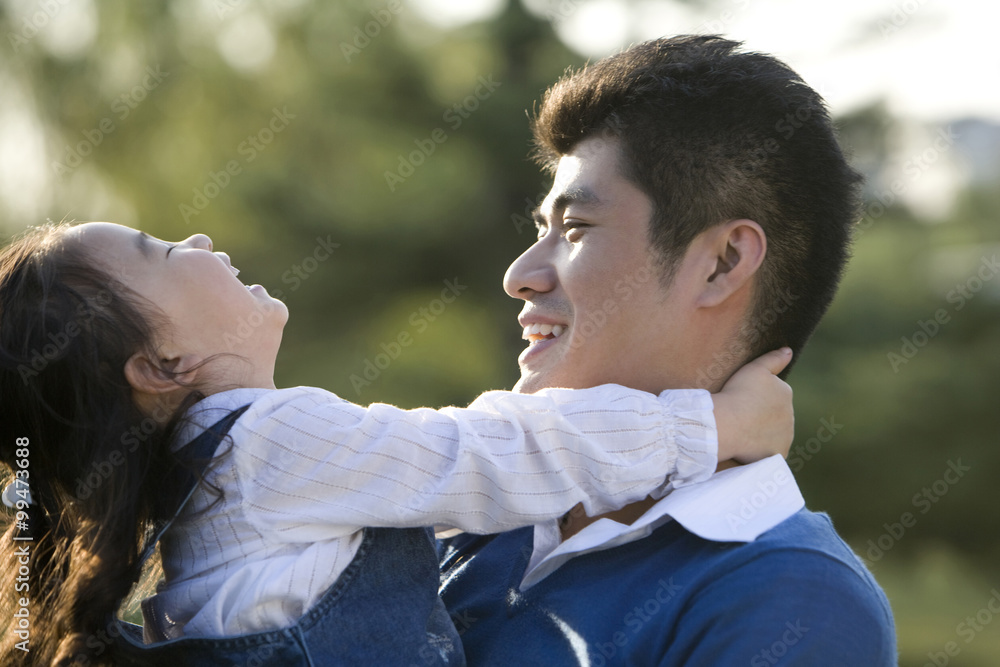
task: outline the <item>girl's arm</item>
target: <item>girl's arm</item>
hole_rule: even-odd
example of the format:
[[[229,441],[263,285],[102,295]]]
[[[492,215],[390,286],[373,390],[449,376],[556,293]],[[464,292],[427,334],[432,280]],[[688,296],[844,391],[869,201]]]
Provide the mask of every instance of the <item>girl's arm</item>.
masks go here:
[[[315,540],[315,526],[322,523],[334,530],[367,526],[398,527],[446,525],[477,533],[500,532],[558,517],[580,502],[591,517],[711,476],[717,466],[717,440],[711,395],[703,390],[672,390],[657,396],[613,384],[583,390],[547,389],[532,395],[488,391],[466,408],[404,410],[380,403],[363,408],[317,388],[299,388],[273,392],[256,401],[233,428],[233,456],[242,495],[266,525],[293,540],[301,528]],[[752,382],[728,399],[740,403],[741,412],[752,402],[761,406],[762,420],[771,420],[781,411],[791,415],[790,389],[767,371],[770,381]],[[787,450],[788,443],[753,444],[761,456]],[[760,424],[748,424],[756,434],[767,430]]]

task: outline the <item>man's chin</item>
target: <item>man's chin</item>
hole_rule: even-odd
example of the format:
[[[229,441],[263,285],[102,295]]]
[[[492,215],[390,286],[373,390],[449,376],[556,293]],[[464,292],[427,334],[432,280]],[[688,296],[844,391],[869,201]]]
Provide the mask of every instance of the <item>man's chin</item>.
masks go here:
[[[512,389],[512,392],[525,394],[534,393],[534,391],[526,390],[526,386],[529,386],[525,379],[523,375],[515,384]]]
[[[516,393],[527,394],[532,394],[547,388],[579,388],[586,385],[581,385],[574,381],[570,377],[550,372],[537,372],[528,371],[522,368],[522,372],[521,377],[513,387],[512,391]]]
[[[543,374],[522,370],[521,377],[513,387],[512,391],[516,393],[527,394],[532,394],[544,388],[555,386],[546,382]]]

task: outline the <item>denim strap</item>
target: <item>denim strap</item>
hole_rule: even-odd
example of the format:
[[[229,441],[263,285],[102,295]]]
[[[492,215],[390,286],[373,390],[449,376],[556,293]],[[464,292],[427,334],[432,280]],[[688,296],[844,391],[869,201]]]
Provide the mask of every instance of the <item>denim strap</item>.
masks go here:
[[[177,457],[180,463],[169,472],[170,479],[167,488],[176,489],[180,500],[173,515],[169,519],[159,521],[150,529],[139,562],[144,562],[152,555],[159,540],[186,505],[197,487],[200,476],[221,442],[235,422],[251,405],[248,404],[234,410],[206,430],[199,436],[177,451]]]

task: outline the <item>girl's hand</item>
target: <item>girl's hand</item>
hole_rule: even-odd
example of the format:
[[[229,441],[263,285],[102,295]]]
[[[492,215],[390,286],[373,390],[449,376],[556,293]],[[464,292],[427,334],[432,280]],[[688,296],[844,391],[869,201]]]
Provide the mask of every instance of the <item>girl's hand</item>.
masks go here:
[[[777,376],[792,359],[791,349],[786,347],[763,355],[745,365],[730,378],[719,393],[712,395],[718,435],[718,458],[720,463],[732,459],[741,463],[749,463],[777,454],[787,457],[794,434],[794,417],[791,387]]]

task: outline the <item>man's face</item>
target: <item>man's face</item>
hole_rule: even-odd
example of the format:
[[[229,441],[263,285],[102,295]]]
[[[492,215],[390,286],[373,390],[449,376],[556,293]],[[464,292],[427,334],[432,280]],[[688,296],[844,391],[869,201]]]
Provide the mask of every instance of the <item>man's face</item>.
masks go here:
[[[672,371],[680,360],[683,327],[689,312],[683,282],[675,279],[668,290],[661,281],[662,268],[649,241],[648,227],[653,208],[652,200],[620,174],[617,140],[594,136],[583,141],[560,160],[553,187],[538,210],[539,239],[509,267],[504,280],[505,291],[513,297],[526,300],[519,321],[530,344],[518,358],[522,376],[514,389],[527,394],[546,387],[582,388],[604,383],[616,383],[654,392],[668,388],[676,378]]]

